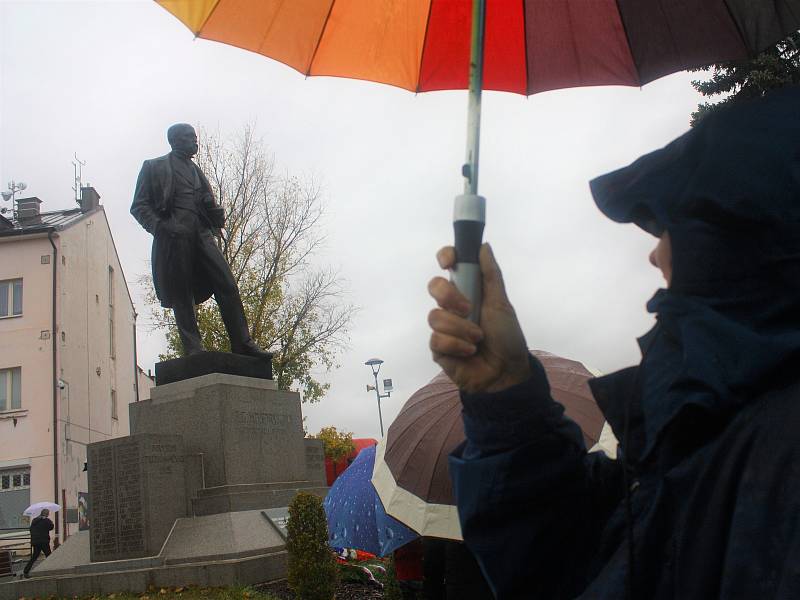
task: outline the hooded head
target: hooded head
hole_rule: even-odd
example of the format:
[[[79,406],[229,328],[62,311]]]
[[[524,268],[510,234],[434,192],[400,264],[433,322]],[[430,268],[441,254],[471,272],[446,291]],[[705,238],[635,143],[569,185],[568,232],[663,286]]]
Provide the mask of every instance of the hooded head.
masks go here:
[[[800,254],[800,88],[791,87],[775,92],[763,99],[727,107],[709,115],[696,127],[664,148],[644,156],[629,166],[596,179],[590,184],[598,207],[610,218],[619,222],[633,222],[657,237],[666,229],[671,237],[673,257],[673,288],[676,292],[706,297],[736,294],[741,286],[757,280],[763,285],[800,288],[800,278],[796,277]]]
[[[705,117],[696,127],[663,148],[644,156],[629,166],[591,181],[592,192],[599,209],[616,222],[633,223],[656,236],[668,231],[673,256],[670,288],[658,292],[647,307],[658,315],[657,335],[646,336],[652,344],[643,360],[644,374],[643,406],[651,448],[658,434],[688,403],[718,414],[740,405],[792,371],[789,365],[800,357],[800,87],[778,90],[761,99],[725,107]]]

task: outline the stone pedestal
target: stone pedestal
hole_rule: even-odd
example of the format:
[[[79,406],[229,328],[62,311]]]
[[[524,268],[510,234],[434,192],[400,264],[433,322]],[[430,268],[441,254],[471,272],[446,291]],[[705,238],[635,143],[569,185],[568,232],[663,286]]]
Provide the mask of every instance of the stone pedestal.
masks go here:
[[[299,393],[277,391],[274,381],[226,374],[212,374],[155,387],[151,391],[151,399],[130,405],[131,433],[179,434],[183,439],[186,452],[203,454],[205,488],[242,484],[307,481],[306,456]]]
[[[327,492],[322,441],[304,439],[299,393],[278,391],[265,363],[233,355],[222,355],[220,373],[206,373],[214,364],[212,353],[157,364],[157,386],[151,390],[151,399],[129,405],[131,436],[89,445],[88,452],[89,487],[91,510],[91,562],[134,559],[159,561],[165,545],[170,543],[173,524],[180,518],[205,519],[218,515],[248,512],[259,515],[261,510],[286,507],[299,490],[324,496]]]
[[[178,435],[141,434],[92,444],[88,447],[91,538],[91,561],[119,560],[158,554],[176,519],[186,515],[187,502],[185,484],[183,439]]]

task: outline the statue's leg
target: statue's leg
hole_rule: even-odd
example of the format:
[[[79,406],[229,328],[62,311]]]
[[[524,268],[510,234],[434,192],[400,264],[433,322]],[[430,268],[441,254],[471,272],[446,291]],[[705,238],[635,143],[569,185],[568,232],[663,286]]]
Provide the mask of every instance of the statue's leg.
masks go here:
[[[201,233],[200,238],[198,257],[202,262],[202,269],[212,285],[215,299],[217,303],[231,343],[231,349],[233,353],[255,356],[266,359],[271,358],[271,354],[265,352],[258,347],[251,337],[237,283],[227,262],[216,244],[212,234],[208,231]]]
[[[194,306],[193,299],[186,302],[177,303],[173,306],[173,310],[179,335],[186,356],[199,353],[204,351],[201,336],[198,328]]]
[[[168,262],[165,269],[170,285],[170,298],[172,303],[176,324],[185,355],[197,354],[204,351],[202,340],[197,323],[191,277],[197,253],[195,249],[197,244],[194,232],[197,228],[195,215],[188,211],[177,211],[172,218],[176,224],[183,226],[187,233],[180,235],[175,235],[164,241],[169,251],[167,258]]]

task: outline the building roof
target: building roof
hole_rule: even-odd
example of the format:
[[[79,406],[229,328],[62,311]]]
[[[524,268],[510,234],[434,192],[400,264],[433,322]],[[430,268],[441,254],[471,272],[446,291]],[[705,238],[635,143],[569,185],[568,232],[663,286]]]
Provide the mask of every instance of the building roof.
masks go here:
[[[122,266],[108,219],[103,208],[99,203],[95,203],[93,208],[85,212],[79,207],[69,209],[44,212],[39,213],[35,218],[21,219],[9,219],[0,215],[0,239],[4,238],[37,234],[43,234],[53,231],[61,231],[73,225],[86,216],[98,214],[102,215],[110,236],[112,246],[118,263]],[[135,319],[137,315],[128,283],[123,271],[122,280],[124,284]],[[93,187],[85,187],[81,190],[91,190],[96,196],[95,200],[100,200]],[[38,198],[25,199],[41,202]]]
[[[4,237],[46,232],[52,229],[61,230],[71,225],[87,213],[82,213],[81,208],[74,208],[72,209],[43,212],[35,219],[24,219],[24,220],[4,218],[2,223],[0,223],[0,237]]]

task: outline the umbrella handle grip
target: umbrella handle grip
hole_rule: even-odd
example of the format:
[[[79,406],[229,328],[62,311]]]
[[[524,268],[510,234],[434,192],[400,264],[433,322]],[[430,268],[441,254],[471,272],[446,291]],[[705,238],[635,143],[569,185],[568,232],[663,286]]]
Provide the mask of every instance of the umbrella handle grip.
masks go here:
[[[472,322],[479,323],[482,295],[482,280],[478,258],[485,224],[485,198],[481,196],[470,194],[456,196],[454,207],[454,217],[453,221],[455,242],[456,262],[451,274],[451,279],[461,293],[468,299],[472,306],[469,317]]]

